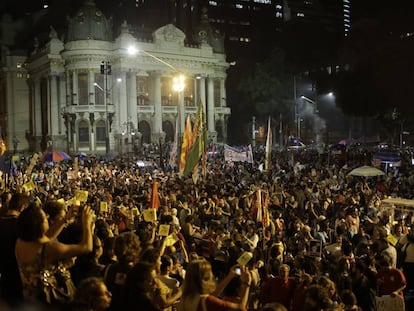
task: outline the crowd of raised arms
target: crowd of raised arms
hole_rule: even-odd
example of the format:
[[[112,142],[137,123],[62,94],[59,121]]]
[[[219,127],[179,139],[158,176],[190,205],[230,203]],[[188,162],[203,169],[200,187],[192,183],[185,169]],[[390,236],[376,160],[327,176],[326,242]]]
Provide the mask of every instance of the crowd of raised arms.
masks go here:
[[[348,175],[353,168],[369,163],[370,157],[367,151],[350,152],[346,160],[323,156],[314,151],[294,152],[273,152],[270,170],[262,170],[263,154],[255,153],[255,163],[226,163],[219,156],[208,160],[206,174],[184,177],[171,168],[139,167],[135,156],[119,157],[108,162],[91,156],[77,162],[37,163],[30,169],[30,158],[18,161],[15,176],[3,174],[1,178],[0,241],[0,310],[24,310],[29,306],[38,310],[143,310],[213,311],[228,310],[288,310],[296,311],[353,310],[372,311],[380,308],[378,302],[383,297],[382,308],[392,298],[396,305],[405,303],[408,311],[414,288],[414,232],[410,232],[414,217],[411,207],[385,206],[381,200],[391,197],[413,198],[414,171],[406,160],[399,169],[388,169],[385,175],[367,178]],[[42,272],[58,266],[63,268],[74,289],[65,300],[45,300]]]

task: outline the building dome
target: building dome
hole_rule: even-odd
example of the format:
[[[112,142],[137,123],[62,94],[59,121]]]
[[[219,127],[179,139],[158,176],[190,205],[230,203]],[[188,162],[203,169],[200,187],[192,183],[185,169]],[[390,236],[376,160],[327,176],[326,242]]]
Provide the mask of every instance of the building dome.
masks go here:
[[[112,41],[112,19],[107,19],[102,12],[102,11],[97,8],[96,7],[94,0],[85,0],[84,4],[77,12],[73,17],[68,18],[68,28],[67,41],[86,40],[93,40]]]

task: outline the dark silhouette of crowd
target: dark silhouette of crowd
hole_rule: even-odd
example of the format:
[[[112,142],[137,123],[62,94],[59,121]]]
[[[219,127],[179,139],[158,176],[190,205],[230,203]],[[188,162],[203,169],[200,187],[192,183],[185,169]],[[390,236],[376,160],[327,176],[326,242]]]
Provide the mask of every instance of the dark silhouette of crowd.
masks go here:
[[[376,311],[379,298],[395,299],[398,303],[405,302],[406,310],[411,310],[414,293],[414,254],[413,207],[383,204],[383,200],[392,197],[413,198],[414,171],[406,160],[399,168],[388,168],[383,176],[359,177],[348,175],[353,168],[370,163],[370,152],[357,151],[344,160],[310,151],[273,152],[270,171],[262,171],[263,153],[255,153],[255,163],[227,163],[219,156],[208,159],[205,175],[200,168],[197,182],[192,176],[184,177],[167,165],[138,166],[135,156],[121,157],[108,161],[93,157],[82,159],[75,167],[72,162],[38,163],[28,173],[29,159],[18,162],[18,176],[2,176],[0,220],[0,310],[23,310],[28,306],[36,306],[41,310],[178,310],[188,311],[229,310],[287,310],[292,311],[353,310]],[[44,287],[44,270],[64,272],[67,283],[57,285],[70,287],[64,298],[46,297]]]

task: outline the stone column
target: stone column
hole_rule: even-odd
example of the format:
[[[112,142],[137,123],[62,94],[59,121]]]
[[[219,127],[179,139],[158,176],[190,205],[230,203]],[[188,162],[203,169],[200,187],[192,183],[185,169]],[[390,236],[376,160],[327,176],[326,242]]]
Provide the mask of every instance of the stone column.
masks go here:
[[[199,80],[199,92],[200,92],[199,97],[201,100],[203,105],[203,109],[206,113],[206,94],[205,81],[205,77],[201,77]]]
[[[207,128],[209,133],[213,133],[215,132],[214,113],[215,109],[214,104],[214,82],[213,78],[209,77],[208,80],[208,92],[207,99],[208,97],[207,112]]]
[[[226,99],[226,94],[225,83],[225,79],[223,78],[221,79],[220,80],[220,107],[225,107],[227,106]]]
[[[155,135],[154,138],[159,138],[162,132],[162,115],[161,94],[161,73],[157,71],[158,72],[153,72],[153,88],[154,112],[153,127],[152,131]]]
[[[129,89],[128,94],[129,94],[128,98],[129,114],[130,120],[132,123],[133,129],[137,130],[137,87],[136,72],[130,72],[129,77],[129,86],[128,84]]]
[[[52,136],[58,135],[59,131],[59,120],[60,112],[58,106],[58,101],[57,79],[56,75],[50,75],[49,78],[49,116],[48,115],[49,121],[49,133],[52,137],[52,142],[54,137]]]
[[[41,96],[40,83],[41,85],[40,79],[36,79],[34,82],[34,131],[33,135],[37,138],[40,138],[42,135],[42,130],[41,126],[42,122],[41,113]]]

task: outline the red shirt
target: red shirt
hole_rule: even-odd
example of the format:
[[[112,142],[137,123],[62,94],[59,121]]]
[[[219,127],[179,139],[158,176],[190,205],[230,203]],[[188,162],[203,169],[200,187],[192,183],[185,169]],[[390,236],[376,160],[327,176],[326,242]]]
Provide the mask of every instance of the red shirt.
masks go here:
[[[275,302],[280,303],[285,306],[288,310],[290,309],[295,290],[296,286],[296,282],[294,278],[290,276],[287,280],[283,280],[278,277],[273,278],[269,278],[266,282],[262,287],[261,291],[264,298],[264,303],[271,303]]]
[[[404,275],[400,269],[392,268],[388,270],[382,270],[378,272],[377,276],[378,288],[378,292],[379,296],[386,295],[390,295],[398,289],[406,285],[406,279]],[[403,293],[401,290],[398,294],[403,298]]]

